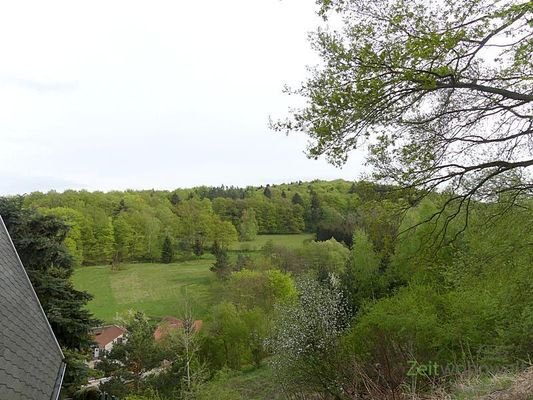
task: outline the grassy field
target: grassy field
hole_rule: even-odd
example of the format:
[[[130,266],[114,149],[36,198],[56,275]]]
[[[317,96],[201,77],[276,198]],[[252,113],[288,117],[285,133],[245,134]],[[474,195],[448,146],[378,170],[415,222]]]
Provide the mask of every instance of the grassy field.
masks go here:
[[[158,318],[169,315],[178,317],[182,312],[186,298],[190,304],[196,318],[205,318],[207,311],[211,304],[211,283],[216,279],[209,269],[213,263],[212,255],[205,255],[202,259],[170,264],[128,264],[122,265],[120,271],[111,271],[110,266],[94,266],[77,268],[73,276],[73,283],[77,289],[87,291],[95,297],[88,305],[89,310],[93,312],[96,317],[106,322],[112,322],[116,316],[129,310],[137,310],[145,312],[149,317]],[[259,235],[254,241],[238,243],[232,246],[230,250],[239,251],[258,251],[270,240],[277,244],[293,248],[302,246],[304,240],[313,239],[311,234],[300,234],[298,235]]]
[[[283,245],[290,248],[294,248],[301,247],[306,240],[312,240],[315,236],[312,234],[288,234],[286,235],[258,235],[255,240],[248,242],[238,242],[230,246],[230,250],[259,251],[270,239],[276,244]]]
[[[76,288],[91,293],[95,298],[87,305],[97,318],[110,323],[115,317],[117,313],[122,313],[131,309],[145,312],[148,316],[156,318],[168,315],[173,316],[179,316],[183,309],[186,297],[196,317],[204,318],[210,303],[209,285],[215,278],[209,269],[213,262],[210,258],[185,262],[169,264],[131,264],[123,265],[119,271],[111,271],[109,266],[94,266],[77,268],[73,276],[73,281]]]
[[[223,370],[218,373],[217,376],[204,387],[198,399],[203,400],[221,398],[235,400],[280,400],[285,398],[277,384],[270,366],[266,364],[257,369],[251,368],[242,372],[238,371]]]

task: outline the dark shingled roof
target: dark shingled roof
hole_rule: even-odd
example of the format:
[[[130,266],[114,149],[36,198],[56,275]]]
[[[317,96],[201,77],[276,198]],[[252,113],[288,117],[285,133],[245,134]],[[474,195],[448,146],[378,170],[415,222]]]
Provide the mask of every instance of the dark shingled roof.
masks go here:
[[[63,354],[51,328],[4,224],[0,216],[0,400],[57,400],[65,368],[63,361]]]

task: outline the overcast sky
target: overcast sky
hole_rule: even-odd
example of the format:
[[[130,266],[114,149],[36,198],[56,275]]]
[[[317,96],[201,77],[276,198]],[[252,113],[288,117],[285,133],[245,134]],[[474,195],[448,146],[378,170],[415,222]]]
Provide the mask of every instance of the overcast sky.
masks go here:
[[[307,76],[306,66],[318,62],[307,41],[307,34],[319,24],[314,0],[92,1],[2,1],[0,16],[0,195],[71,188],[95,190],[192,187],[198,185],[256,185],[296,180],[357,178],[362,170],[362,157],[355,155],[342,171],[321,160],[308,160],[304,154],[308,138],[297,134],[288,136],[268,130],[268,117],[283,117],[294,100],[281,93],[284,84],[295,85]]]

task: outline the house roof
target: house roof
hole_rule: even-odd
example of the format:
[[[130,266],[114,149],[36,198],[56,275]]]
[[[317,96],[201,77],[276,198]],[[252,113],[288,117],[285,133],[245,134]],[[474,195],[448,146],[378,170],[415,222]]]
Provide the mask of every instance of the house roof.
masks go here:
[[[184,325],[184,321],[170,316],[165,316],[162,320],[158,325],[154,333],[154,337],[156,341],[159,341],[171,331],[178,329],[183,329]],[[192,331],[197,332],[202,328],[203,322],[202,320],[195,320],[192,325]]]
[[[111,326],[106,326],[99,328],[95,329],[93,340],[97,343],[99,347],[104,347],[125,333],[125,329],[119,327],[115,325],[109,325]]]
[[[57,399],[61,385],[65,368],[64,357],[31,283],[22,264],[3,221],[0,216],[0,399],[21,400],[28,400]]]

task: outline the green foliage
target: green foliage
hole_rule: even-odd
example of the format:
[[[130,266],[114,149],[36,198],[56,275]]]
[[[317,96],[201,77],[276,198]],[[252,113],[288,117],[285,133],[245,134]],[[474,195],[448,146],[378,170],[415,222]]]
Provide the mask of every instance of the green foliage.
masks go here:
[[[221,246],[227,248],[233,243],[237,241],[237,231],[235,227],[231,222],[227,221],[220,220],[219,218],[215,218],[211,232],[209,238],[212,243],[217,243]]]
[[[215,398],[222,400],[241,400],[242,398],[237,390],[234,389],[234,388],[222,386],[226,381],[235,375],[232,370],[225,369],[221,369],[210,383],[204,386],[198,391],[197,396],[197,400],[210,400]]]
[[[291,202],[295,205],[299,205],[303,207],[304,206],[304,202],[301,196],[297,191],[293,196],[291,200]]]
[[[211,362],[216,365],[221,366],[225,365],[231,368],[239,369],[242,361],[246,356],[246,342],[248,334],[245,322],[242,319],[234,305],[228,302],[223,302],[213,307],[211,314],[211,318],[208,322],[207,328],[208,338],[205,345],[210,356]]]
[[[95,263],[110,263],[112,260],[114,252],[114,235],[112,222],[111,218],[105,215],[105,213],[100,210],[96,213],[97,217],[91,227],[94,237],[93,247],[87,252],[87,259]]]
[[[338,276],[343,272],[350,253],[347,247],[333,239],[321,242],[310,242],[305,245],[302,250],[302,254],[308,270],[313,271],[319,279],[325,281],[329,279],[329,276],[332,272]]]
[[[250,210],[246,209],[243,213],[241,219],[239,227],[240,239],[242,241],[253,241],[257,235],[258,227],[255,215],[253,209]]]
[[[272,191],[269,185],[267,185],[264,190],[263,192],[264,196],[270,199],[272,198]]]
[[[138,261],[161,257],[167,238],[179,247],[184,259],[198,246],[200,252],[210,248],[215,255],[216,272],[226,279],[218,280],[208,271],[214,260],[210,254],[188,261],[171,264],[126,264],[117,272],[105,267],[78,267],[73,276],[76,287],[90,290],[96,298],[87,306],[109,322],[119,312],[136,308],[155,318],[173,314],[192,296],[191,306],[204,324],[198,338],[198,357],[188,365],[199,372],[197,382],[184,390],[184,342],[178,339],[179,346],[147,345],[152,355],[173,360],[172,367],[156,376],[146,377],[126,386],[118,378],[106,384],[110,392],[149,397],[152,392],[163,398],[218,398],[222,396],[252,399],[278,398],[282,395],[335,397],[352,396],[382,398],[394,392],[397,398],[411,379],[406,376],[407,360],[510,368],[518,360],[528,360],[533,352],[533,305],[527,293],[532,292],[531,199],[524,195],[515,199],[521,206],[502,216],[506,201],[472,203],[467,211],[462,209],[457,220],[447,218],[455,213],[446,209],[435,224],[419,224],[438,212],[453,193],[431,194],[420,202],[413,202],[409,191],[368,182],[318,181],[271,186],[271,199],[263,195],[263,188],[251,188],[241,191],[223,188],[202,188],[176,192],[181,200],[172,205],[169,192],[76,192],[33,194],[23,200],[41,209],[48,215],[36,220],[43,231],[56,233],[38,242],[25,224],[10,226],[30,241],[20,243],[23,254],[30,244],[55,250],[51,252],[27,251],[28,265],[35,265],[36,275],[46,274],[46,282],[32,276],[39,286],[58,287],[56,280],[70,274],[72,252],[84,264],[107,258],[96,253],[109,239],[97,244],[98,236],[111,222],[113,252],[125,260]],[[311,235],[259,235],[248,243],[236,243],[238,227],[254,211],[258,232],[292,232],[316,224],[316,228],[342,234],[342,240],[331,234],[321,242],[312,241]],[[63,300],[44,304],[53,309],[72,306],[66,287],[53,293]],[[133,350],[124,357],[126,368],[116,373],[128,380],[134,377],[129,359],[138,353]],[[416,390],[426,390],[436,382],[420,377]],[[57,229],[58,216],[77,232]],[[224,366],[243,371],[217,375],[216,371]],[[12,202],[0,203],[10,214],[17,210]],[[84,375],[83,369],[72,368],[73,381]],[[138,359],[135,363],[146,364],[145,371],[158,362]],[[435,241],[434,230],[445,232],[443,242]],[[400,221],[398,211],[415,204]],[[272,368],[261,365],[272,355]],[[301,201],[292,202],[291,193],[298,193]],[[117,365],[103,365],[109,374]],[[62,315],[51,313],[59,325]],[[469,226],[459,223],[467,214]],[[65,324],[76,333],[77,325]],[[211,382],[204,382],[212,373],[215,377]],[[301,281],[297,289],[293,280]]]
[[[330,280],[326,284],[322,284],[308,277],[304,277],[297,282],[298,294],[297,300],[292,303],[280,304],[277,308],[271,334],[267,342],[269,348],[274,355],[273,365],[277,378],[288,393],[303,396],[318,393],[336,396],[340,396],[341,387],[337,381],[337,371],[332,367],[337,353],[337,345],[348,321],[348,317],[339,283],[334,275],[330,275]]]
[[[531,219],[531,208],[525,207],[516,212],[494,219],[489,230],[486,225],[487,215],[498,215],[498,204],[484,204],[470,211],[470,226],[464,232],[458,222],[448,225],[448,235],[458,236],[452,244],[440,247],[438,251],[429,251],[423,245],[430,236],[432,225],[422,225],[410,231],[399,241],[389,270],[381,276],[370,245],[364,237],[354,240],[354,254],[347,270],[354,270],[353,276],[367,277],[352,287],[359,314],[349,333],[345,337],[346,352],[352,355],[362,367],[365,375],[380,387],[387,387],[397,390],[406,382],[407,361],[436,362],[442,366],[454,366],[449,379],[465,369],[480,368],[491,371],[506,366],[516,367],[516,361],[528,359],[532,353],[530,312],[532,308],[531,296],[522,296],[533,288],[530,267],[533,256],[529,242],[531,236],[527,222]],[[407,216],[406,224],[422,219],[438,207],[427,199]],[[384,278],[389,283],[389,293],[384,292],[385,286],[379,286],[380,296],[376,296],[376,285]],[[422,379],[418,386],[427,389],[430,381]],[[398,289],[390,285],[393,280],[405,286]],[[358,249],[357,243],[361,243],[359,260],[355,262]]]
[[[268,355],[264,345],[265,340],[269,331],[269,322],[266,313],[260,308],[254,308],[256,309],[249,310],[242,313],[242,318],[246,326],[247,339],[246,340],[251,356],[251,360],[256,368],[260,368],[262,360]]]
[[[118,361],[117,366],[122,372],[122,375],[133,380],[138,387],[142,374],[157,366],[162,359],[162,354],[155,341],[154,336],[154,329],[145,314],[138,312],[131,312],[123,319],[122,324],[127,330],[127,340],[115,345],[107,357],[111,360]]]
[[[171,263],[173,260],[174,255],[174,251],[172,243],[170,237],[166,236],[164,241],[163,244],[161,256],[161,262],[167,264]]]
[[[75,349],[63,348],[63,352],[65,356],[65,362],[67,366],[63,380],[62,393],[66,395],[73,394],[82,386],[86,384],[89,374],[89,369],[86,363],[87,359],[86,349],[79,350]]]
[[[531,56],[531,1],[515,1],[469,0],[449,2],[386,0],[365,1],[355,0],[320,0],[320,13],[326,20],[331,17],[340,24],[334,29],[319,29],[311,38],[312,45],[322,60],[300,87],[289,92],[305,99],[304,107],[291,109],[289,118],[273,124],[274,129],[287,132],[303,132],[311,139],[308,154],[312,159],[324,155],[332,164],[339,165],[345,163],[351,150],[366,146],[375,178],[395,183],[403,187],[423,189],[415,197],[445,186],[453,190],[456,197],[446,206],[457,211],[482,198],[489,201],[496,200],[495,193],[508,193],[508,204],[523,193],[531,193],[531,175],[525,171],[533,165],[527,146],[531,138],[529,123],[531,118],[533,62]]]
[[[127,219],[124,215],[120,215],[113,220],[113,227],[115,250],[115,254],[119,262],[126,261],[130,256],[130,250],[133,241],[134,233],[132,228],[127,221]]]
[[[184,312],[181,313],[180,318],[182,325],[181,329],[169,331],[163,339],[161,344],[165,355],[165,360],[171,363],[171,367],[167,371],[165,379],[170,381],[175,390],[179,388],[180,398],[191,398],[196,390],[203,384],[207,377],[207,372],[202,362],[199,357],[200,345],[200,332],[197,330],[191,308],[186,304]],[[160,392],[169,392],[168,387],[168,382],[164,382]]]
[[[83,245],[81,228],[85,223],[83,215],[74,209],[63,207],[57,207],[50,209],[43,209],[42,212],[45,215],[54,215],[64,220],[69,227],[69,230],[64,240],[64,243],[73,259],[73,264],[75,267],[81,265],[83,258]]]
[[[63,193],[51,192],[45,194],[36,192],[25,196],[22,200],[26,206],[39,208],[43,213],[51,213],[64,219],[71,227],[65,242],[74,260],[75,265],[94,265],[109,263],[159,261],[166,235],[171,238],[183,259],[189,258],[194,252],[200,256],[216,241],[223,246],[234,247],[238,236],[252,238],[255,231],[259,234],[293,234],[312,231],[311,217],[320,219],[323,207],[344,215],[355,202],[347,194],[350,184],[341,180],[330,182],[314,181],[308,184],[298,183],[269,187],[272,193],[271,199],[263,195],[263,188],[196,188],[192,190],[159,191],[93,192],[68,190]],[[254,239],[250,241],[251,247],[258,247]],[[289,201],[288,193],[295,193]],[[285,199],[282,195],[283,191],[288,195]]]
[[[232,273],[225,287],[226,298],[241,309],[250,310],[259,307],[266,311],[271,311],[275,303],[280,303],[289,302],[296,297],[296,290],[292,278],[287,274],[277,270],[257,271],[244,269],[240,271]]]
[[[375,252],[372,244],[365,232],[358,230],[354,233],[353,240],[353,246],[344,272],[342,275],[342,280],[347,297],[351,308],[355,311],[366,301],[375,301],[382,295],[385,289],[385,278],[380,268],[381,264],[380,259]]]
[[[212,249],[212,253],[215,255],[215,262],[210,270],[216,274],[219,279],[224,279],[228,277],[231,272],[232,266],[230,262],[228,254],[226,249],[218,244],[218,242],[214,242]]]
[[[23,208],[21,198],[13,198],[0,198],[0,213],[12,238],[21,259],[57,339],[65,353],[68,371],[64,381],[64,389],[68,395],[73,392],[86,376],[87,371],[84,365],[84,354],[88,349],[91,342],[89,330],[97,322],[85,307],[92,295],[75,289],[70,280],[73,269],[73,261],[65,244],[70,228],[63,218],[53,215],[43,215],[34,210]],[[65,215],[74,215],[66,209]]]

